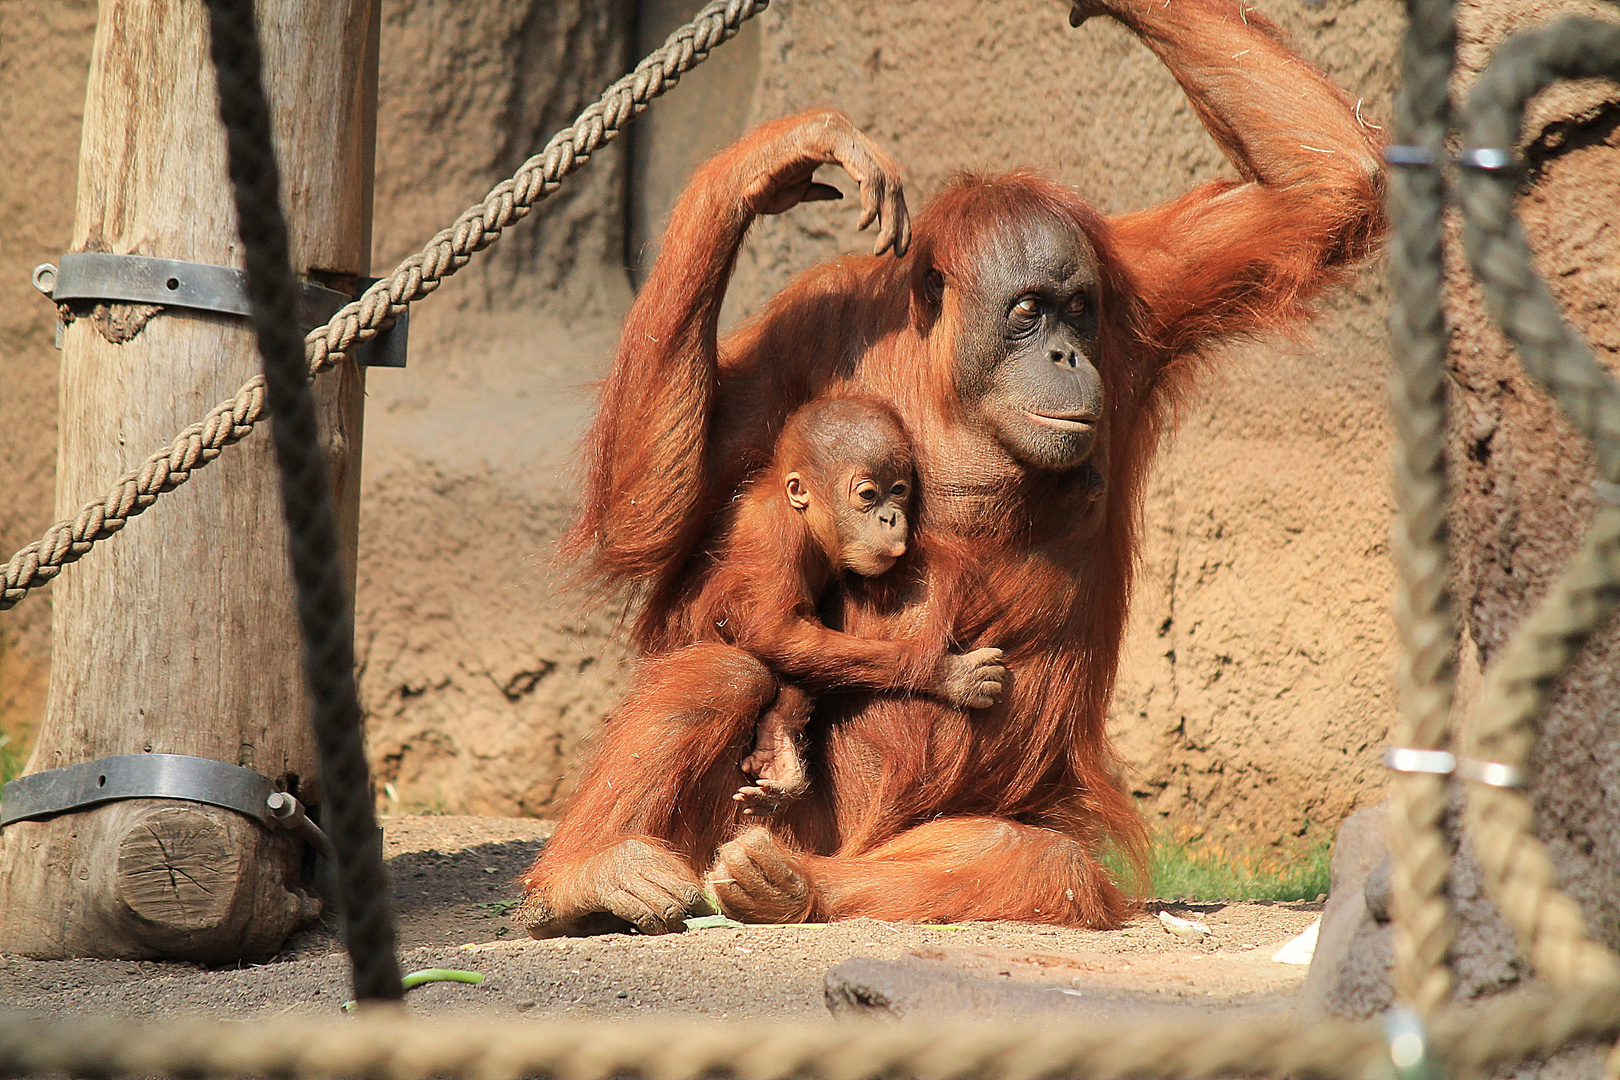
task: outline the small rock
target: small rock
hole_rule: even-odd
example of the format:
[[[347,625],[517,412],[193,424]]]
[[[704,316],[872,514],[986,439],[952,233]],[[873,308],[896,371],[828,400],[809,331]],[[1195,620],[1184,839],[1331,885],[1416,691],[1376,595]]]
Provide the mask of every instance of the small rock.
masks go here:
[[[1311,963],[1315,950],[1322,920],[1319,918],[1304,931],[1280,947],[1270,958],[1275,962],[1294,965],[1307,965]]]
[[[1212,932],[1209,926],[1201,922],[1181,918],[1160,910],[1157,914],[1158,920],[1166,931],[1176,937],[1191,941],[1197,941],[1209,936]]]

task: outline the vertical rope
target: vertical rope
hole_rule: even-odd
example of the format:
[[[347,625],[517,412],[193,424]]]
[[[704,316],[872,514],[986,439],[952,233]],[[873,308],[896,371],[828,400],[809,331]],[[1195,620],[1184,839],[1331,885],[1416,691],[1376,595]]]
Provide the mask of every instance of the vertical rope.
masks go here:
[[[227,133],[227,159],[245,255],[246,287],[263,368],[304,648],[304,663],[330,833],[336,851],[337,887],[358,1000],[403,998],[389,891],[379,849],[354,676],[352,613],[342,575],[326,465],[296,315],[296,285],[289,262],[287,230],[279,199],[279,179],[251,0],[209,0],[212,57],[217,73],[221,117]]]
[[[1441,235],[1445,138],[1450,116],[1449,85],[1456,50],[1452,0],[1409,0],[1409,24],[1402,55],[1403,87],[1396,104],[1393,135],[1396,143],[1428,150],[1434,165],[1391,169],[1389,203],[1392,232],[1390,278],[1395,442],[1393,468],[1399,512],[1392,543],[1399,576],[1395,612],[1404,648],[1396,678],[1402,706],[1392,733],[1395,745],[1428,750],[1445,749],[1455,681],[1455,629],[1451,611],[1446,514],[1448,488],[1445,455],[1447,329],[1443,312],[1444,268]],[[1446,778],[1429,773],[1396,774],[1392,786],[1391,841],[1396,995],[1422,1016],[1430,1015],[1450,997],[1451,977],[1446,964],[1452,936],[1445,885],[1450,859],[1445,834]]]

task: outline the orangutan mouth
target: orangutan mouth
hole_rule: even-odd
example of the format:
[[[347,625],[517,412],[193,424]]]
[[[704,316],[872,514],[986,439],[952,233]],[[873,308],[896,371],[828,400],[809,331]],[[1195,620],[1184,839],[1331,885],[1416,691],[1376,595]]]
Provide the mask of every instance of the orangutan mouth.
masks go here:
[[[1044,414],[1026,411],[1025,415],[1038,424],[1067,433],[1083,433],[1091,431],[1095,426],[1097,418],[1095,414],[1083,413],[1060,415]]]

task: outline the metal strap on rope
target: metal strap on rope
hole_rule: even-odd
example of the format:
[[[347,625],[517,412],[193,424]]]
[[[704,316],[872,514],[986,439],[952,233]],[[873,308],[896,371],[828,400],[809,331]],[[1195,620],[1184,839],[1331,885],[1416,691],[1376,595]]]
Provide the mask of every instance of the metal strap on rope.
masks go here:
[[[0,829],[15,822],[48,817],[112,802],[134,799],[168,799],[202,803],[236,811],[268,827],[275,826],[295,830],[322,853],[330,856],[331,842],[308,817],[301,803],[289,793],[276,791],[271,780],[256,771],[223,762],[186,755],[153,753],[115,756],[27,775],[0,786]]]
[[[1469,170],[1500,175],[1515,175],[1523,170],[1523,163],[1512,150],[1498,147],[1463,148],[1455,157],[1456,164]],[[1385,148],[1383,155],[1385,162],[1392,166],[1411,168],[1433,168],[1443,163],[1441,157],[1428,147],[1413,145],[1392,145]]]
[[[1457,156],[1459,166],[1476,171],[1502,175],[1511,175],[1522,171],[1523,164],[1513,150],[1497,147],[1464,148]]]
[[[1392,145],[1386,147],[1383,154],[1385,162],[1391,166],[1426,168],[1435,166],[1438,162],[1436,155],[1427,147],[1412,145]]]
[[[1593,480],[1591,487],[1595,497],[1601,501],[1613,505],[1620,506],[1620,485],[1604,479]]]
[[[1396,772],[1442,775],[1452,775],[1487,786],[1501,788],[1517,788],[1525,786],[1527,779],[1524,769],[1510,764],[1459,758],[1447,751],[1418,749],[1403,747],[1391,747],[1386,751],[1384,760],[1387,767]]]
[[[45,263],[35,267],[31,278],[35,288],[56,303],[78,301],[140,303],[207,311],[246,317],[252,312],[245,291],[245,272],[229,267],[144,256],[90,252],[64,254],[55,264]],[[409,311],[399,315],[392,328],[356,349],[355,357],[361,365],[405,368]],[[354,298],[343,293],[308,282],[301,282],[298,317],[302,332],[324,324]],[[357,290],[361,293],[378,279],[360,277]],[[58,321],[56,345],[60,349],[62,324]]]

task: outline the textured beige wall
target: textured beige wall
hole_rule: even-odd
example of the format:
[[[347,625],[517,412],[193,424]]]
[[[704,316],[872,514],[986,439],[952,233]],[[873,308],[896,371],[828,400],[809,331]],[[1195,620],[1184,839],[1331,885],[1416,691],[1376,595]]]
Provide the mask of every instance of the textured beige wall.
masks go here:
[[[622,144],[608,147],[463,272],[413,312],[410,368],[370,375],[357,609],[362,701],[385,808],[534,814],[554,809],[578,760],[578,745],[617,698],[619,670],[611,612],[582,610],[578,598],[556,596],[549,551],[573,501],[573,447],[590,405],[586,389],[607,356],[630,294],[624,267],[625,156]],[[391,267],[539,149],[630,64],[630,5],[589,0],[385,0],[381,71],[375,267]]]
[[[1,558],[37,538],[51,524],[54,493],[58,353],[53,349],[55,310],[30,284],[30,272],[39,262],[54,261],[66,248],[71,233],[81,120],[96,6],[93,0],[0,0],[0,145],[6,148],[0,155],[0,546]],[[28,741],[43,713],[48,679],[50,602],[48,589],[0,616],[0,731],[14,737],[13,751]]]
[[[1109,212],[1145,206],[1226,170],[1171,79],[1147,50],[1101,19],[1073,32],[1055,0],[778,3],[672,92],[625,148],[616,145],[567,183],[568,196],[524,223],[413,313],[411,369],[371,374],[362,519],[358,642],[374,758],[400,807],[548,813],[565,797],[585,738],[622,688],[612,612],[555,594],[549,550],[573,497],[573,445],[629,297],[625,265],[649,246],[686,171],[748,123],[819,104],[843,107],[904,165],[915,207],[954,170],[1036,166],[1076,186]],[[1166,823],[1273,840],[1331,825],[1382,788],[1373,764],[1389,713],[1382,306],[1377,274],[1370,273],[1326,302],[1323,319],[1297,342],[1257,342],[1228,351],[1156,472],[1148,507],[1144,572],[1114,719],[1133,785]],[[634,20],[627,5],[589,0],[385,0],[374,268],[384,269],[475,200],[697,3],[645,0]],[[60,220],[0,283],[0,357],[8,383],[0,405],[0,481],[9,495],[0,533],[14,547],[48,524],[52,390],[18,400],[14,370],[52,380],[48,305],[26,301],[25,269],[66,242],[69,209],[40,193],[69,189],[92,5],[0,0],[0,48],[22,57],[0,68],[0,111],[8,140],[44,157],[0,162],[8,208],[56,205]],[[1321,8],[1270,0],[1261,4],[1380,121],[1387,114],[1398,7],[1392,0],[1329,0]],[[806,206],[758,228],[740,265],[729,317],[747,314],[793,273],[830,254],[867,247],[848,204]],[[34,597],[0,620],[0,631],[18,639],[0,681],[28,716],[26,656],[38,656],[48,598]],[[32,312],[26,356],[12,312]],[[10,91],[31,85],[41,104],[24,110]],[[0,229],[21,229],[19,208]]]

